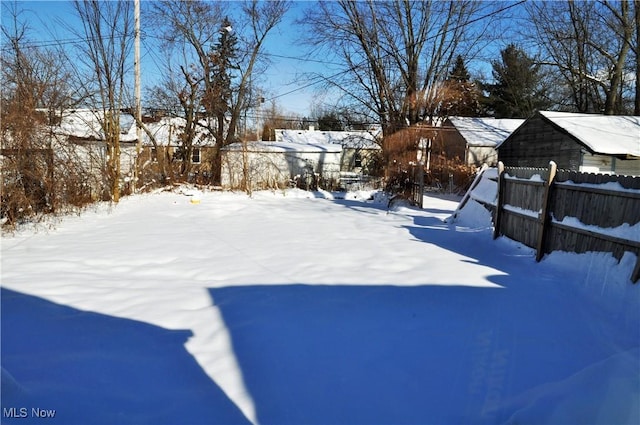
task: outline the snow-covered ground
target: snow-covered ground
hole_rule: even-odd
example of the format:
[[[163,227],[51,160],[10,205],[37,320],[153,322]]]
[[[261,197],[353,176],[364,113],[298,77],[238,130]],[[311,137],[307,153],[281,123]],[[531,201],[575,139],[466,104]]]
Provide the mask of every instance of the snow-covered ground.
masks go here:
[[[553,254],[536,264],[532,250],[503,238],[492,240],[488,213],[474,201],[468,203],[454,223],[444,221],[458,206],[454,201],[427,196],[422,210],[399,206],[388,211],[386,202],[367,200],[369,193],[352,193],[342,200],[322,192],[256,192],[253,197],[230,193],[160,193],[124,198],[117,207],[102,206],[79,216],[66,217],[50,229],[26,230],[2,239],[2,423],[42,423],[41,415],[56,415],[46,423],[79,424],[504,424],[640,424],[640,286],[629,281],[636,257],[627,254],[619,264],[607,254]]]

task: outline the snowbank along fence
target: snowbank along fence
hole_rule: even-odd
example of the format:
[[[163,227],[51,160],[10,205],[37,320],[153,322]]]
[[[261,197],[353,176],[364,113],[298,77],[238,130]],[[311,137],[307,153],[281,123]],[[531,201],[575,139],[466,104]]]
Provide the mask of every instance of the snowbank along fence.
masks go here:
[[[536,249],[536,261],[540,260],[544,254],[557,250],[580,253],[591,251],[611,252],[618,260],[628,251],[636,254],[638,260],[630,278],[635,283],[640,277],[640,178],[636,177],[586,173],[558,169],[552,161],[547,168],[511,168],[499,163],[497,176],[498,188],[497,201],[494,211],[494,238],[502,235]]]

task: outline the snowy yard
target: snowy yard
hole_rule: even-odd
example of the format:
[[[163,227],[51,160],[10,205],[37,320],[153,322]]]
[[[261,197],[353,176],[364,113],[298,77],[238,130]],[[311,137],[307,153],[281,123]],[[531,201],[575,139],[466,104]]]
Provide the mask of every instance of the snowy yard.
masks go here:
[[[54,416],[45,423],[78,424],[571,424],[640,424],[640,287],[628,281],[636,258],[627,254],[620,264],[606,254],[554,254],[535,264],[533,251],[503,238],[492,240],[487,213],[472,202],[456,223],[445,223],[458,204],[437,197],[426,197],[424,210],[400,207],[387,211],[386,203],[370,201],[356,193],[336,200],[329,193],[257,192],[253,198],[234,193],[203,193],[198,203],[181,193],[160,193],[126,198],[116,207],[103,206],[79,216],[67,217],[50,230],[23,231],[2,239],[2,423],[44,423],[40,415]]]

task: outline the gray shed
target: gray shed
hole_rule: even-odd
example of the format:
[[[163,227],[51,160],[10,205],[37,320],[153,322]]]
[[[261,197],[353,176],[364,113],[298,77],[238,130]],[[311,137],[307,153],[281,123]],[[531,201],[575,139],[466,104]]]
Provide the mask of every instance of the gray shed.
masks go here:
[[[528,119],[501,144],[497,147],[499,160],[508,166],[523,167],[546,167],[551,160],[557,163],[558,168],[584,172],[605,173],[613,173],[623,175],[640,175],[640,116],[612,116],[545,111],[541,111]]]

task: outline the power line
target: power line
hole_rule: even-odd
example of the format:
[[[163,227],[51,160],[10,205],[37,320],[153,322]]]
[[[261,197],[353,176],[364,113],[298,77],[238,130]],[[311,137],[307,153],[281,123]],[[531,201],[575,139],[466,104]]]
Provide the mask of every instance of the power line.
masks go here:
[[[65,45],[86,43],[101,40],[110,40],[123,38],[127,37],[132,38],[130,35],[126,35],[111,35],[100,37],[80,37],[38,42],[32,42],[20,44],[19,48],[26,49],[34,49],[50,47],[57,47]],[[13,50],[13,47],[9,45],[11,43],[7,43],[0,49],[5,50]]]
[[[471,20],[465,22],[451,29],[442,30],[424,40],[427,41],[437,38],[447,33],[447,32],[456,31],[461,28],[499,14],[525,3],[527,0],[521,0],[516,3],[514,3]],[[327,77],[320,76],[320,81],[313,82],[290,91],[275,96],[268,100],[273,100],[296,92],[321,83],[323,79],[325,81],[350,72],[366,64],[368,60],[364,60],[358,64],[351,67],[346,70],[337,73]],[[387,52],[386,57],[391,56]]]
[[[298,92],[348,73],[366,64],[368,60],[364,60],[360,63],[328,76],[318,75],[315,80],[289,91],[275,95],[268,99],[270,101]],[[124,34],[119,36],[91,37],[83,38],[79,37],[63,39],[52,41],[27,43],[20,46],[23,48],[41,48],[83,43],[103,39],[124,37]],[[449,32],[458,30],[459,29],[496,15],[525,3],[527,0],[522,0],[462,23],[452,28],[444,29],[424,40],[427,41],[437,38]],[[273,57],[304,62],[310,62],[328,65],[344,65],[341,63],[309,58],[263,52],[263,55]],[[146,34],[145,38],[149,38],[168,41],[168,39],[157,35]],[[160,68],[157,61],[150,52],[154,49],[149,49],[145,56],[150,55],[157,68]],[[1,50],[10,50],[12,46],[4,46]],[[385,55],[390,57],[390,52]]]

